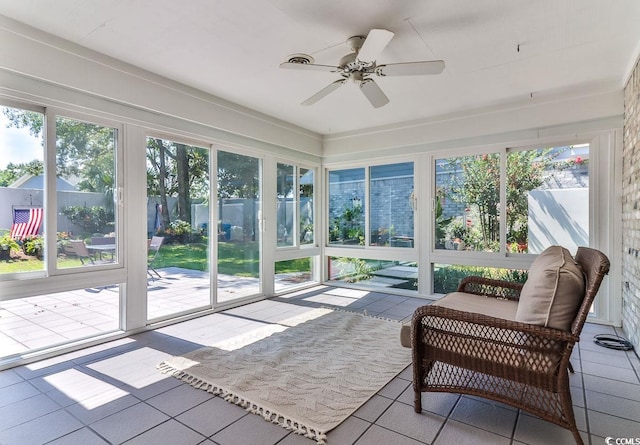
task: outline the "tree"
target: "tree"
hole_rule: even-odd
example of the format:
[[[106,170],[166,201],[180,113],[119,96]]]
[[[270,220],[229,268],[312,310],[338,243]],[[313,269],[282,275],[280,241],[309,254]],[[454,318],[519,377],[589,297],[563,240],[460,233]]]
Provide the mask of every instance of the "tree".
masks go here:
[[[477,156],[468,156],[456,159],[452,162],[459,165],[462,170],[462,174],[453,175],[451,179],[452,184],[449,194],[450,198],[467,206],[476,208],[478,214],[481,234],[485,249],[495,249],[499,238],[500,159],[499,153]]]
[[[34,160],[27,163],[15,164],[10,162],[4,170],[0,170],[0,187],[7,187],[21,177],[26,174],[35,176],[42,175],[44,171],[44,166],[42,161],[38,160]]]
[[[545,171],[552,162],[551,149],[516,151],[509,153],[507,160],[506,210],[507,214],[507,242],[526,244],[528,233],[528,192],[537,188],[543,184]]]
[[[223,151],[218,151],[218,196],[221,198],[238,198],[257,199],[259,196],[259,159]]]
[[[56,120],[56,175],[67,179],[76,177],[80,178],[77,187],[83,191],[106,193],[108,206],[113,204],[113,194],[115,171],[115,156],[116,130],[112,128],[58,116]],[[43,117],[41,113],[12,108],[4,107],[3,113],[9,121],[9,125],[18,128],[27,128],[32,135],[39,136],[43,129]],[[42,164],[38,165],[36,160],[32,162],[34,169],[27,171],[29,173],[36,172],[40,175],[43,171]]]
[[[168,198],[175,196],[177,200],[177,213],[176,218],[190,223],[192,219],[191,210],[191,204],[194,198],[207,203],[209,191],[209,151],[203,148],[191,146],[157,138],[147,138],[147,192],[149,196],[158,196],[162,205],[162,227],[169,227],[172,218],[169,213]]]
[[[496,250],[499,245],[500,170],[500,155],[495,153],[478,156],[468,156],[453,159],[450,166],[452,172],[456,166],[462,170],[461,174],[452,174],[451,179],[452,186],[449,195],[451,199],[473,208],[477,211],[484,249]],[[507,242],[526,243],[528,216],[528,192],[542,185],[545,171],[552,161],[551,149],[515,151],[509,153],[507,159],[506,180],[506,208]]]

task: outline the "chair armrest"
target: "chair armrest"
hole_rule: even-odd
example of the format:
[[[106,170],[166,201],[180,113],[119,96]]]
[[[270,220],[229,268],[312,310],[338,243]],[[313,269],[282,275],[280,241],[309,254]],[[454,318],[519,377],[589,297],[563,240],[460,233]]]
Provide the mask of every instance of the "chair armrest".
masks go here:
[[[470,369],[523,382],[542,374],[552,375],[567,367],[573,346],[580,338],[566,331],[437,306],[430,305],[418,308],[413,316],[411,330],[411,339],[414,363],[421,363],[424,359],[430,362],[439,361],[466,369]]]
[[[500,339],[487,336],[487,328],[503,332],[504,338],[512,337],[522,347],[522,335],[516,334],[524,334],[542,339],[554,341],[575,343],[579,341],[579,337],[567,331],[505,319],[433,305],[428,305],[417,308],[412,319],[413,340],[416,341],[416,331],[422,328],[432,327],[442,332],[450,331],[458,334],[462,325],[468,329],[463,334],[467,336],[476,336],[480,338],[500,341]]]
[[[471,276],[463,278],[458,287],[458,292],[462,292],[490,297],[513,300],[518,301],[523,287],[522,283],[485,278],[477,276]]]

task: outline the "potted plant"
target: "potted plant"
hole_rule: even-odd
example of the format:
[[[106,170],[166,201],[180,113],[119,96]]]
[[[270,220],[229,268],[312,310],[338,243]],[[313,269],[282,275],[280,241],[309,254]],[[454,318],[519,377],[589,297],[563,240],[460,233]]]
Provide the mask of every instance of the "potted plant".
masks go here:
[[[10,254],[12,250],[17,251],[21,250],[19,244],[12,238],[11,238],[9,234],[4,234],[0,239],[0,260],[7,261],[11,259]]]

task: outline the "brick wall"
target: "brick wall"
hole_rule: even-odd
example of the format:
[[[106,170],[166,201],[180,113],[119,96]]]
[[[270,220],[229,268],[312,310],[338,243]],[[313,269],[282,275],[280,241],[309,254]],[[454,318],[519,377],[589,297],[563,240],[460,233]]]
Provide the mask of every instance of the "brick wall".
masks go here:
[[[640,348],[640,62],[638,62],[624,90],[624,114],[622,196],[622,241],[623,245],[622,260],[622,324],[626,335],[632,342],[636,348]]]

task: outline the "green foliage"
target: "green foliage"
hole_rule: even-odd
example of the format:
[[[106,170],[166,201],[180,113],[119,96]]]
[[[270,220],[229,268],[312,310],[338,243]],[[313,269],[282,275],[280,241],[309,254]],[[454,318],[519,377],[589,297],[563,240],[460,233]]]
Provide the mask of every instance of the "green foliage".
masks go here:
[[[236,198],[257,199],[259,195],[259,160],[255,158],[222,151],[218,151],[218,196],[221,198]]]
[[[335,263],[338,270],[337,276],[346,282],[350,282],[352,283],[367,279],[371,276],[372,270],[371,266],[363,259],[347,257],[337,257]]]
[[[42,258],[44,250],[44,241],[42,237],[38,235],[34,236],[31,236],[24,238],[21,240],[23,247],[23,252],[27,255],[31,256],[35,256],[39,258]]]
[[[77,226],[82,228],[85,234],[100,233],[107,233],[113,231],[113,226],[114,216],[113,211],[108,210],[103,207],[95,206],[88,207],[84,206],[69,206],[62,209],[62,214],[66,216],[71,222]]]
[[[452,265],[434,268],[434,293],[442,293],[444,294],[456,291],[462,279],[469,276],[477,276],[500,280],[513,281],[523,283],[526,281],[528,274],[527,270],[522,270],[499,268],[491,268],[476,266],[464,266]]]
[[[297,259],[279,261],[275,262],[275,273],[278,274],[287,273],[306,272],[310,272],[311,268],[311,258],[299,258]]]
[[[0,247],[4,250],[8,249],[12,251],[18,252],[20,249],[20,245],[12,238],[11,238],[9,233],[8,232],[6,233],[0,237]]]
[[[478,212],[481,233],[485,250],[489,248],[490,242],[499,240],[499,202],[500,180],[500,155],[495,153],[478,156],[467,156],[457,159],[464,174],[452,176],[450,197],[455,201],[462,203],[466,206],[475,207]]]
[[[191,233],[191,224],[188,222],[177,219],[177,220],[172,221],[170,224],[170,229],[172,234],[177,235],[183,235]]]
[[[76,187],[83,191],[113,194],[115,173],[114,154],[116,139],[116,129],[79,121],[58,116],[56,120],[56,165],[57,175],[66,178],[79,176],[80,180]],[[42,114],[29,111],[5,107],[2,111],[9,121],[9,125],[16,128],[27,128],[32,135],[40,137],[44,124]],[[26,164],[15,165],[13,169],[20,173],[41,174],[43,170],[42,162],[36,160]],[[0,173],[0,181],[5,182],[6,178]],[[113,205],[108,199],[105,205]]]
[[[0,187],[5,187],[11,184],[21,177],[27,174],[35,176],[42,175],[44,171],[44,166],[42,161],[38,160],[34,160],[27,163],[14,164],[10,162],[4,170],[0,170]]]
[[[468,230],[464,221],[460,218],[454,218],[448,225],[446,228],[446,234],[448,239],[455,239],[457,238],[463,240],[467,237]]]
[[[448,195],[453,200],[471,208],[475,211],[479,224],[479,233],[482,241],[478,247],[485,250],[496,250],[499,246],[500,169],[500,155],[496,153],[462,157],[453,159],[449,165],[452,172],[456,166],[462,169],[462,174],[451,174],[451,188]],[[508,153],[506,175],[507,241],[526,243],[528,210],[527,193],[543,185],[545,172],[551,163],[550,149],[516,151]]]
[[[353,206],[349,207],[346,207],[341,215],[335,219],[329,228],[329,233],[330,241],[337,241],[341,240],[346,244],[353,244],[364,245],[364,214],[362,206]]]
[[[442,189],[436,190],[435,201],[435,236],[437,244],[443,244],[444,240],[447,235],[446,233],[446,229],[453,219],[453,217],[443,217],[443,208],[442,203],[445,197],[445,193]]]

